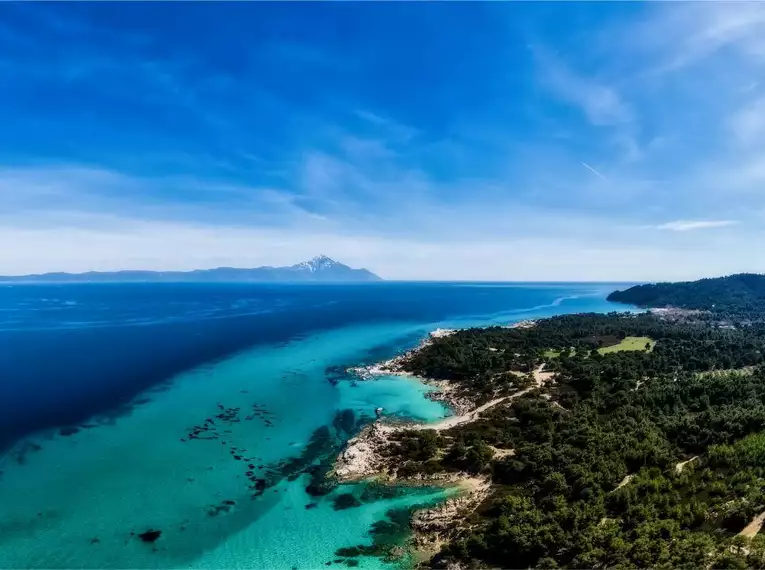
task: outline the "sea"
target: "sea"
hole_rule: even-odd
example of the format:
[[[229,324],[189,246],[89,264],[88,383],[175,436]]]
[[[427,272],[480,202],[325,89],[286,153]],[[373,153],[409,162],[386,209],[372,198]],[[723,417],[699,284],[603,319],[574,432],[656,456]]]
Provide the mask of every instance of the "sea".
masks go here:
[[[325,475],[344,443],[375,417],[378,407],[385,416],[429,422],[448,416],[451,410],[426,397],[429,388],[412,378],[391,375],[363,381],[346,370],[385,359],[418,345],[432,329],[498,325],[566,313],[623,311],[626,307],[606,302],[607,293],[625,284],[589,283],[382,283],[341,285],[217,284],[0,284],[0,568],[247,568],[284,569],[405,567],[411,559],[383,555],[407,540],[409,514],[418,508],[439,503],[456,492],[449,488],[386,487],[370,483],[329,485]]]

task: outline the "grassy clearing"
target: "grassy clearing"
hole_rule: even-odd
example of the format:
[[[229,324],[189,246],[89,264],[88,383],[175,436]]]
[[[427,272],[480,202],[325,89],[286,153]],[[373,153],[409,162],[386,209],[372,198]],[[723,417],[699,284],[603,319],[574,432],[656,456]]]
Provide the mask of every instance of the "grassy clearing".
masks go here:
[[[648,351],[652,350],[656,343],[655,341],[648,337],[644,337],[628,336],[618,343],[598,349],[599,354],[604,354],[623,351],[646,351],[646,345],[649,345]],[[552,349],[548,349],[543,352],[544,358],[559,358],[561,350]],[[571,350],[573,351],[573,346]]]
[[[647,337],[640,337],[628,336],[616,345],[609,346],[598,349],[599,354],[604,354],[622,351],[645,351],[648,344],[648,351],[651,351],[655,345],[655,341]]]
[[[554,349],[548,349],[543,352],[543,356],[547,358],[558,358],[564,350]],[[571,346],[568,350],[571,357],[576,354],[575,346]]]
[[[757,368],[754,366],[746,366],[748,367],[725,369],[719,369],[702,372],[697,373],[696,376],[700,378],[720,377],[727,376],[732,374],[749,375],[753,374]]]

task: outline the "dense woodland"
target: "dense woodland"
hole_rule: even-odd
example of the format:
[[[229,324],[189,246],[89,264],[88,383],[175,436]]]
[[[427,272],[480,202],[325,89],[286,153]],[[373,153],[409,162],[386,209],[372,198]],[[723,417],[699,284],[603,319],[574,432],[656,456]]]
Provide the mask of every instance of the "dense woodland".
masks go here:
[[[404,363],[406,369],[421,376],[451,380],[481,400],[518,386],[518,373],[526,374],[545,361],[547,368],[565,373],[581,392],[586,384],[599,373],[609,374],[619,383],[633,384],[647,376],[674,373],[734,369],[763,363],[762,347],[765,327],[749,326],[734,329],[716,326],[705,321],[676,323],[659,319],[649,314],[614,313],[609,315],[585,314],[561,316],[543,320],[532,328],[504,328],[468,329],[440,339],[416,353]],[[601,356],[597,349],[618,343],[627,336],[652,338],[657,343],[651,352],[632,351]],[[555,359],[546,357],[550,352],[560,353]]]
[[[765,315],[762,310],[765,305],[765,275],[755,274],[738,274],[724,277],[704,279],[692,282],[651,284],[632,287],[624,291],[615,291],[609,295],[608,300],[618,302],[631,304],[646,308],[661,307],[678,307],[695,310],[712,311],[721,316],[727,315],[741,319],[745,318],[762,320]]]
[[[481,400],[528,385],[526,374],[542,364],[556,375],[550,383],[515,400],[486,411],[479,421],[443,431],[405,431],[385,450],[400,466],[399,475],[456,471],[489,475],[494,485],[491,495],[431,564],[440,566],[456,559],[469,566],[522,568],[587,567],[726,568],[765,567],[765,537],[745,538],[738,535],[755,516],[765,511],[765,326],[759,325],[764,307],[726,302],[718,312],[675,291],[668,292],[675,306],[713,310],[712,318],[674,322],[648,314],[572,315],[543,320],[531,329],[496,328],[467,330],[435,341],[406,362],[407,369],[426,376],[448,379]],[[614,346],[627,337],[647,337],[656,342],[639,349],[600,354],[603,346]],[[729,325],[733,313],[741,319]]]

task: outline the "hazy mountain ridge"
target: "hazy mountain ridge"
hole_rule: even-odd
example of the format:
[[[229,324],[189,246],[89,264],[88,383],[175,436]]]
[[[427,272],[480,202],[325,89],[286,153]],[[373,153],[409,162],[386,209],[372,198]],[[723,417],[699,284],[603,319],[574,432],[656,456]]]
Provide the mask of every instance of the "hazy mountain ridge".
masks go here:
[[[0,282],[180,282],[364,282],[381,281],[380,277],[365,269],[355,269],[321,255],[309,260],[290,266],[279,267],[265,266],[254,268],[244,268],[224,267],[186,271],[164,271],[126,270],[110,272],[97,272],[73,273],[59,272],[18,276],[0,276]]]

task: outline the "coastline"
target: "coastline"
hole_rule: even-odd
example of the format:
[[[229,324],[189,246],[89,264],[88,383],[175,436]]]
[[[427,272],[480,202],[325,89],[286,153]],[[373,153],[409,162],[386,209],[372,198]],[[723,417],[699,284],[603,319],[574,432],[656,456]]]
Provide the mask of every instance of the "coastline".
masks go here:
[[[430,400],[441,402],[452,412],[458,416],[468,412],[473,408],[473,404],[469,399],[456,394],[453,385],[449,381],[419,376],[404,369],[404,363],[419,352],[433,343],[434,339],[446,337],[457,333],[459,329],[451,329],[437,328],[428,333],[427,337],[420,342],[417,346],[387,360],[370,365],[349,368],[347,372],[364,381],[372,380],[380,376],[403,376],[411,378],[435,389],[424,396]],[[401,422],[400,426],[409,425],[409,422]]]
[[[458,523],[476,510],[492,493],[490,478],[461,472],[398,477],[396,467],[383,452],[393,441],[393,436],[408,430],[429,430],[442,431],[477,420],[482,412],[497,405],[509,402],[541,386],[552,378],[553,374],[545,371],[542,364],[533,373],[534,383],[530,386],[478,406],[470,397],[457,395],[454,384],[450,381],[418,376],[405,370],[404,363],[437,339],[457,333],[459,329],[436,329],[431,331],[418,346],[390,359],[367,366],[350,368],[348,372],[356,375],[359,379],[372,381],[379,376],[408,376],[436,389],[426,397],[444,403],[454,414],[431,423],[405,422],[393,422],[382,416],[363,428],[357,436],[349,440],[337,457],[328,476],[341,483],[375,481],[382,484],[410,486],[434,485],[456,489],[455,495],[435,506],[414,511],[410,522],[412,534],[408,542],[408,551],[416,563],[425,563],[438,553],[462,529]],[[536,325],[536,320],[523,320],[502,328],[530,328]]]
[[[452,382],[442,379],[431,378],[417,375],[404,369],[404,363],[419,352],[432,344],[435,339],[451,336],[464,329],[454,329],[436,328],[428,333],[427,337],[415,347],[389,359],[371,365],[351,367],[346,371],[363,381],[372,380],[376,377],[383,376],[403,376],[415,379],[424,384],[435,389],[425,395],[429,399],[443,403],[452,411],[454,416],[462,416],[476,411],[476,404],[468,397],[458,395]],[[501,328],[517,329],[527,329],[535,326],[538,320],[524,319],[512,324],[501,326]],[[400,422],[395,425],[401,427],[406,426],[410,427],[415,426],[414,422]],[[430,428],[435,429],[436,422]],[[448,421],[448,417],[440,421]]]
[[[414,561],[418,563],[425,563],[432,559],[443,547],[447,545],[459,528],[454,525],[455,521],[463,519],[473,513],[491,493],[491,483],[488,478],[466,475],[456,476],[453,485],[458,488],[457,494],[436,506],[414,512],[411,521],[412,534],[409,547]]]
[[[333,412],[353,409],[357,426],[341,439],[352,436],[375,416],[376,407],[384,406],[384,425],[405,419],[416,423],[437,421],[449,413],[441,403],[447,391],[468,392],[466,383],[388,376],[373,382],[354,381],[343,373],[350,364],[382,361],[417,345],[442,317],[443,328],[489,327],[497,330],[519,318],[544,318],[559,311],[607,311],[602,301],[574,302],[559,309],[554,302],[538,308],[552,293],[534,288],[489,288],[485,293],[449,286],[436,291],[450,295],[447,302],[418,287],[397,290],[391,299],[399,301],[406,291],[406,316],[385,313],[386,297],[370,296],[368,305],[340,305],[330,313],[310,314],[312,297],[289,306],[293,314],[309,314],[306,323],[329,323],[283,340],[304,322],[290,312],[278,317],[297,324],[274,335],[260,317],[252,323],[269,335],[248,349],[166,378],[161,389],[141,391],[152,400],[94,429],[38,442],[39,432],[29,434],[44,449],[30,454],[26,465],[10,464],[2,475],[2,499],[9,520],[34,523],[3,541],[0,556],[5,567],[58,567],[72,560],[99,567],[231,567],[243,559],[256,566],[277,568],[318,567],[336,559],[337,548],[378,543],[377,529],[396,524],[394,541],[415,547],[408,524],[415,511],[469,493],[468,484],[445,478],[421,488],[382,491],[362,496],[366,485],[344,487],[322,499],[306,493],[308,478],[282,479],[260,499],[251,500],[244,468],[220,441],[188,440],[188,428],[218,412],[217,403],[243,409],[242,423],[221,426],[234,431],[221,439],[229,444],[247,448],[256,468],[299,460],[311,443],[312,433],[326,425],[334,436]],[[162,530],[157,553],[130,535],[129,531]],[[364,500],[360,507],[335,511],[334,498],[349,492]],[[271,426],[257,418],[248,422],[243,414],[256,403],[273,412]],[[146,350],[139,365],[177,341],[167,334]],[[103,351],[122,338],[106,329],[91,349]],[[119,294],[140,317],[153,318],[153,306],[136,305],[126,292]],[[360,565],[371,570],[390,567],[383,557],[359,558]],[[344,442],[337,438],[335,447],[322,457],[322,470],[331,466]],[[225,500],[237,501],[230,510],[206,509]],[[155,474],[155,485],[146,486],[145,471]],[[436,389],[427,400],[422,381]],[[42,524],[38,513],[57,512]],[[233,324],[220,334],[241,333]],[[173,492],[156,494],[156,484]],[[283,544],[299,544],[299,548],[284,550]],[[193,302],[207,302],[206,292]],[[441,432],[446,437],[465,428]],[[80,311],[91,310],[84,299]],[[109,369],[109,362],[91,369]],[[240,295],[254,296],[248,287]],[[342,320],[352,313],[352,324]],[[482,516],[479,508],[470,519]],[[72,479],[82,484],[71,488]]]

